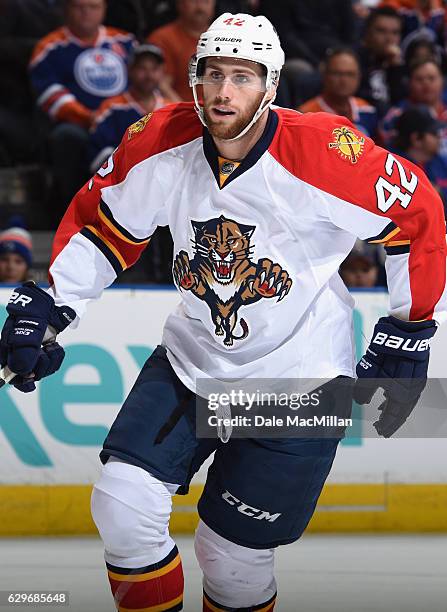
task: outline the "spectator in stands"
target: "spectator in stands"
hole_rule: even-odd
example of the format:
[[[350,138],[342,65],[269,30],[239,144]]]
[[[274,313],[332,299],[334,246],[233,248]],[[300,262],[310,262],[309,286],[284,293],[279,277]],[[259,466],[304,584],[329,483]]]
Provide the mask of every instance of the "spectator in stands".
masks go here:
[[[356,23],[351,0],[290,0],[259,0],[258,11],[272,21],[278,31],[286,57],[286,62],[282,71],[278,99],[280,104],[297,107],[319,93],[321,86],[321,82],[318,67],[328,48],[344,45],[353,45],[356,41]]]
[[[118,145],[128,127],[146,115],[166,105],[170,101],[164,99],[159,90],[159,86],[164,74],[163,65],[164,61],[162,51],[154,45],[144,44],[135,49],[129,61],[129,90],[120,95],[113,97],[103,102],[97,112],[90,134],[90,173],[95,173],[102,164]]]
[[[357,17],[362,24],[366,20],[370,13],[372,9],[376,8],[381,4],[381,0],[353,0],[353,9]]]
[[[401,18],[395,10],[389,7],[378,8],[371,11],[366,21],[364,39],[359,51],[362,78],[358,95],[366,99],[376,107],[380,118],[384,115],[391,104],[395,104],[404,96],[403,81],[405,73],[400,46],[401,34]]]
[[[401,114],[396,123],[396,136],[394,142],[394,148],[396,152],[419,166],[424,170],[432,184],[436,187],[443,200],[445,209],[447,205],[447,161],[440,155],[441,139],[441,132],[445,129],[446,125],[433,117],[427,109],[419,108],[410,108]]]
[[[432,60],[426,60],[421,62],[413,64],[410,69],[409,88],[409,95],[402,102],[391,108],[384,118],[382,128],[382,137],[386,146],[390,145],[396,134],[396,120],[406,109],[412,106],[423,105],[429,109],[433,117],[441,121],[447,121],[447,107],[443,101],[443,80],[441,71],[439,65]],[[443,129],[441,143],[441,155],[447,159],[447,130]]]
[[[404,57],[404,62],[408,70],[414,63],[419,63],[426,60],[431,60],[441,65],[444,58],[441,49],[428,39],[423,37],[414,39],[405,49]]]
[[[0,283],[6,283],[16,285],[28,279],[29,271],[32,264],[32,241],[30,233],[20,226],[13,225],[0,233]]]
[[[354,123],[362,132],[374,138],[377,130],[377,113],[374,107],[365,100],[353,96],[357,90],[360,82],[360,66],[355,52],[346,47],[340,47],[329,51],[321,68],[322,72],[323,87],[321,94],[302,105],[299,110],[303,112],[327,112],[344,116]]]
[[[352,7],[352,0],[301,0],[259,0],[259,12],[270,19],[278,31],[287,59],[298,58],[306,62],[315,69],[323,58],[328,48],[343,45],[349,46],[355,43],[354,13]]]
[[[134,45],[134,38],[132,34],[102,26],[105,10],[105,0],[66,0],[65,15],[65,26],[52,32],[38,43],[33,53],[30,66],[31,81],[38,97],[37,103],[58,125],[52,132],[50,139],[50,154],[60,207],[66,206],[86,176],[86,150],[88,142],[88,129],[92,124],[94,112],[104,99],[119,94],[127,88],[126,58]]]
[[[396,9],[402,18],[403,29],[402,32],[402,42],[404,48],[413,40],[422,35],[441,47],[444,47],[445,21],[445,9],[441,0],[384,0],[381,6],[390,6]]]
[[[178,17],[174,22],[157,29],[149,36],[148,41],[162,49],[165,59],[166,80],[162,87],[162,91],[166,97],[174,101],[183,100],[192,100],[192,92],[188,82],[188,66],[190,58],[195,53],[200,34],[208,28],[214,16],[215,0],[177,0],[177,7]]]
[[[35,112],[27,69],[33,48],[40,38],[63,23],[63,0],[0,0],[0,165],[10,166],[21,163],[33,163],[39,156],[41,143],[46,122]]]
[[[341,265],[340,268],[340,275],[348,288],[370,288],[376,286],[376,282],[378,277],[378,268],[373,259],[365,255],[355,252],[351,252]]]

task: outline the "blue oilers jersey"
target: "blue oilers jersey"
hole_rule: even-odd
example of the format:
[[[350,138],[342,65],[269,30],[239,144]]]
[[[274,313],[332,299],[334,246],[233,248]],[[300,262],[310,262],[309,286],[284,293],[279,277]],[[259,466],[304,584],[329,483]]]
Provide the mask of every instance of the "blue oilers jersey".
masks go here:
[[[95,115],[95,119],[90,133],[89,154],[89,162],[92,173],[95,173],[102,164],[119,144],[127,128],[147,114],[145,110],[131,94],[129,91],[109,99],[103,102]],[[168,103],[157,90],[154,94],[154,105],[153,110],[158,110]]]
[[[30,65],[30,73],[32,84],[37,94],[39,106],[55,120],[70,120],[70,114],[82,113],[81,107],[91,112],[97,109],[103,100],[120,94],[127,89],[127,58],[134,44],[134,35],[112,28],[101,26],[95,44],[88,44],[77,38],[65,27],[55,30],[38,43],[33,53]]]

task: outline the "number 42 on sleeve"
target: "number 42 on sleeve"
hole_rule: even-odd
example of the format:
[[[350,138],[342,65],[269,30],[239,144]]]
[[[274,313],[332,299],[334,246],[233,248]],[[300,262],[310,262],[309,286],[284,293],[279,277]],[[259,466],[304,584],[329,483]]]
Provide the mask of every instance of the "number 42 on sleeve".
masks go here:
[[[396,164],[400,178],[400,185],[391,183],[383,176],[379,177],[375,185],[377,197],[377,204],[380,211],[387,212],[396,201],[404,208],[408,207],[418,184],[418,177],[411,171],[408,179],[406,171],[400,162],[392,154],[388,154],[385,164],[385,171],[388,176],[392,176],[394,167]]]

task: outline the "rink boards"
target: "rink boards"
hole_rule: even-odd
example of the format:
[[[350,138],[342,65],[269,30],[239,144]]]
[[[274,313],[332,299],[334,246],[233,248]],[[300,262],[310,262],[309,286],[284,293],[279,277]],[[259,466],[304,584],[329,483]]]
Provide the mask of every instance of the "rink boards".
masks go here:
[[[178,293],[167,289],[121,288],[106,291],[101,300],[91,305],[78,330],[64,332],[63,343],[68,354],[60,372],[40,383],[37,393],[25,396],[12,389],[0,389],[0,535],[88,533],[95,531],[88,512],[91,487],[99,472],[98,452],[105,436],[144,361],[159,341],[164,320],[178,302]],[[342,444],[310,528],[314,531],[338,532],[363,531],[447,531],[447,493],[446,444],[444,439],[413,439],[387,440],[365,438],[361,430]],[[386,312],[388,302],[386,292],[355,292],[356,306],[354,316],[357,352],[361,353],[377,318]],[[175,510],[171,523],[172,531],[192,532],[198,519],[194,508],[207,473],[204,468],[197,476],[188,496],[174,497]],[[432,350],[431,377],[442,377],[447,355],[447,325],[436,334]],[[9,287],[0,290],[0,324],[6,316],[4,307],[10,294]]]

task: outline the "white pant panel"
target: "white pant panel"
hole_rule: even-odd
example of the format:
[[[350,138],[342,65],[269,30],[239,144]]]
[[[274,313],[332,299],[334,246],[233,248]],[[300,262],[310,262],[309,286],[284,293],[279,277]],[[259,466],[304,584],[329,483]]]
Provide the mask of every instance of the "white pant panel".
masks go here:
[[[254,549],[241,546],[227,540],[216,533],[200,520],[195,537],[195,550],[198,561],[204,575],[203,584],[205,592],[217,602],[225,606],[238,608],[258,605],[267,601],[276,593],[276,582],[274,576],[274,549]]]
[[[165,558],[173,548],[175,544],[169,535],[168,525],[172,506],[171,496],[179,485],[166,485],[141,468],[111,457],[103,468],[100,478],[94,487],[91,502],[92,515],[105,546],[105,560],[112,565],[127,568],[135,568],[153,564]]]

